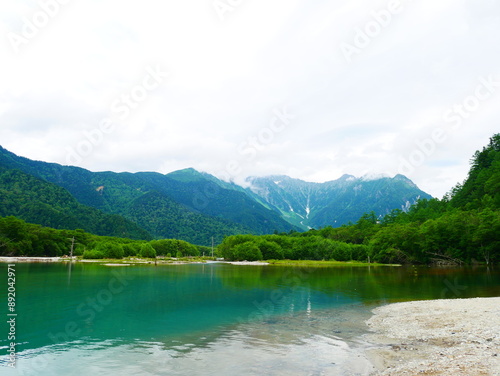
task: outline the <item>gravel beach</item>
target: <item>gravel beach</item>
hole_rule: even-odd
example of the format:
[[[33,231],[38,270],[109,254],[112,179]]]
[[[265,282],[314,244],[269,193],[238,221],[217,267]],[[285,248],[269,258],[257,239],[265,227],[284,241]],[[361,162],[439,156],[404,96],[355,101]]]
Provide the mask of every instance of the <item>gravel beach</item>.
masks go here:
[[[366,322],[372,332],[366,337],[373,347],[367,350],[368,356],[378,371],[373,375],[452,375],[457,376],[500,375],[500,297],[484,298],[418,301],[392,304],[377,308],[373,311],[374,316]]]

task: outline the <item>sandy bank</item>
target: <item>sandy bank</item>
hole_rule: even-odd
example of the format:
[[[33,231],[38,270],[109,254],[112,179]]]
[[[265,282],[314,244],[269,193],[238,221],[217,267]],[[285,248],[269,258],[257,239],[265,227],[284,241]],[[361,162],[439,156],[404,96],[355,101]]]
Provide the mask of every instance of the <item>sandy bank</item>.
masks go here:
[[[268,262],[256,261],[232,261],[230,262],[225,262],[225,263],[233,265],[253,265],[257,266],[264,265],[269,265],[269,263]]]
[[[131,266],[131,264],[121,264],[111,263],[107,263],[102,265],[105,265],[103,266],[118,267],[124,267]]]
[[[0,262],[10,263],[27,262],[58,262],[62,260],[71,260],[68,256],[67,258],[55,257],[0,257]]]
[[[377,308],[373,311],[375,315],[366,322],[373,332],[367,336],[368,341],[377,345],[368,351],[368,355],[378,370],[377,375],[452,375],[456,376],[493,375],[500,375],[500,297],[484,298],[418,301],[393,304]]]
[[[0,257],[0,263],[38,263],[67,262],[72,261],[80,263],[90,263],[101,264],[105,266],[127,266],[144,264],[155,265],[174,265],[197,264],[203,264],[207,262],[193,261],[177,261],[173,259],[166,261],[158,258],[156,261],[150,259],[146,260],[142,259],[123,259],[115,260],[118,262],[106,262],[108,261],[112,261],[112,259],[107,260],[99,259],[80,259],[76,257],[71,258],[62,256],[64,257]]]

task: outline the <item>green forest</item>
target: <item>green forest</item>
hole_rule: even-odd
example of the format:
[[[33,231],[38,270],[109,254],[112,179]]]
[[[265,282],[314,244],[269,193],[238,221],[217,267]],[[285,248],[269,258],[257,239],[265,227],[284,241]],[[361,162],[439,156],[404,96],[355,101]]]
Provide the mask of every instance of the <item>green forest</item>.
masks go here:
[[[53,257],[68,256],[72,255],[89,259],[120,259],[124,257],[131,257],[154,258],[158,256],[175,257],[186,257],[199,256],[204,254],[208,256],[212,250],[208,247],[197,246],[181,240],[169,239],[146,241],[148,240],[135,240],[124,238],[94,235],[80,229],[72,230],[59,230],[28,223],[14,216],[0,218],[0,256]]]
[[[468,176],[462,184],[457,184],[443,199],[421,199],[406,212],[396,209],[382,218],[377,217],[374,212],[364,214],[358,221],[338,228],[328,227],[302,232],[277,233],[270,235],[236,235],[225,237],[216,250],[216,255],[229,260],[325,260],[412,264],[449,263],[453,264],[500,263],[500,134],[495,134],[489,144],[474,154]],[[147,233],[143,233],[130,222],[119,222],[111,215],[92,210],[82,213],[79,204],[64,196],[64,192],[47,185],[45,191],[37,191],[28,203],[23,205],[17,205],[16,195],[23,190],[21,185],[33,183],[28,180],[33,178],[19,172],[4,171],[0,184],[14,186],[5,197],[5,205],[15,206],[12,210],[22,212],[26,216],[42,213],[53,220],[53,228],[29,223],[14,216],[0,217],[0,256],[53,256],[74,255],[95,259],[137,256],[151,259],[158,256],[175,257],[192,257],[210,253],[210,248],[191,244],[185,241],[172,239],[154,240]],[[95,223],[109,221],[110,231],[118,235],[114,237],[91,233]],[[38,195],[52,195],[51,201],[59,205],[38,207]],[[75,230],[57,229],[61,221],[70,221]],[[136,231],[136,240],[119,237],[121,232]],[[76,228],[80,224],[84,229]]]
[[[121,236],[127,236],[136,239],[152,239],[151,235],[136,224],[118,215],[105,213],[94,208],[83,205],[76,200],[67,190],[16,169],[8,169],[0,167],[0,196],[1,200],[0,215],[5,217],[12,215],[31,223],[42,223],[46,226],[58,229],[81,229],[98,235]]]

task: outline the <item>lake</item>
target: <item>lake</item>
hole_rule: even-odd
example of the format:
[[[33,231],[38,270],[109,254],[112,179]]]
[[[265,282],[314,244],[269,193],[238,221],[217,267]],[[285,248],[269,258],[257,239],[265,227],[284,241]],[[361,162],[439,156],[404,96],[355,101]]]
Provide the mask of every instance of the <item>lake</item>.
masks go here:
[[[389,303],[410,300],[500,296],[500,272],[498,268],[474,267],[452,268],[409,267],[334,267],[306,268],[279,266],[247,266],[216,263],[201,264],[113,267],[88,263],[66,264],[16,263],[16,310],[15,325],[17,364],[15,369],[8,367],[9,335],[10,328],[7,301],[7,264],[0,264],[0,280],[4,281],[0,290],[0,305],[4,316],[0,328],[0,374],[37,376],[72,375],[169,375],[366,375],[373,369],[362,353],[367,346],[362,337],[367,329],[364,323],[370,316],[372,308]]]

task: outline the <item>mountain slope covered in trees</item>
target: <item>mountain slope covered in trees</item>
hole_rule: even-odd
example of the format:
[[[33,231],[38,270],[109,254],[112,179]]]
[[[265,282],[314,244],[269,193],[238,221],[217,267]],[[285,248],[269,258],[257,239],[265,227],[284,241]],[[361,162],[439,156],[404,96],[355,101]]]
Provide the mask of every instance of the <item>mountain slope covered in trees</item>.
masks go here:
[[[55,184],[71,194],[80,204],[111,214],[127,222],[133,222],[156,238],[180,237],[184,240],[203,245],[211,244],[213,236],[216,242],[220,242],[224,236],[240,233],[248,233],[261,234],[298,229],[281,218],[278,213],[265,207],[251,198],[240,188],[232,188],[230,184],[220,182],[214,177],[189,169],[166,175],[151,172],[135,173],[93,172],[80,168],[30,160],[16,155],[0,147],[0,167],[7,171],[17,170],[40,181]],[[51,226],[52,222],[46,222],[42,215],[38,218],[34,218],[36,211],[30,217],[23,215],[19,217],[44,225]],[[10,211],[8,206],[3,206],[3,215],[19,215],[18,211]],[[101,234],[116,235],[100,229],[91,231]],[[25,204],[25,198],[18,196],[20,206]],[[134,237],[132,233],[122,236]],[[32,189],[25,185],[24,189]]]
[[[240,233],[261,234],[306,230],[311,227],[338,226],[357,219],[363,212],[374,210],[380,217],[394,208],[406,208],[420,197],[430,197],[405,177],[370,179],[359,179],[349,176],[345,176],[335,181],[321,184],[305,182],[287,177],[279,177],[280,183],[276,182],[277,177],[254,178],[250,180],[252,188],[246,189],[233,183],[224,182],[211,175],[191,169],[176,171],[166,175],[153,172],[126,173],[104,172],[92,172],[81,168],[31,160],[16,155],[0,147],[0,166],[6,170],[17,170],[65,189],[81,204],[115,216],[136,225],[156,238],[166,238],[179,237],[184,240],[199,244],[210,245],[213,236],[216,242],[220,242],[224,236]],[[34,210],[30,217],[24,213],[19,217],[44,225],[53,225],[42,218],[37,218]],[[4,208],[3,215],[18,215],[18,211],[10,211]],[[103,234],[107,232],[98,228],[97,233]]]
[[[151,235],[135,223],[118,215],[108,214],[96,209],[80,204],[66,189],[18,170],[8,170],[0,167],[0,196],[1,200],[0,211],[0,216],[15,216],[29,222],[59,229],[81,229],[99,235],[126,237],[134,239],[152,239]]]

